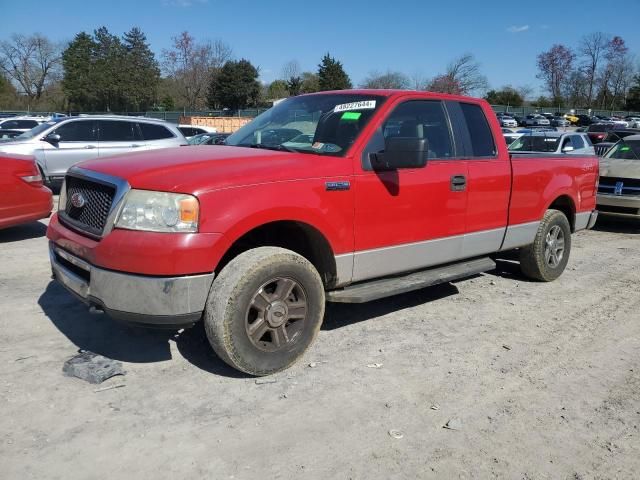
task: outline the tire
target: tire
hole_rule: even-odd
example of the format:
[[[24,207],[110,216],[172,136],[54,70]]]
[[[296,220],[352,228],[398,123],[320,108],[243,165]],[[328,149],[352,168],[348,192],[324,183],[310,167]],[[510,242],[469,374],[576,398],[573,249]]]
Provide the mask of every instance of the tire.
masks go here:
[[[533,243],[520,249],[520,262],[521,270],[526,277],[536,280],[547,282],[557,279],[563,272],[568,262],[571,248],[571,230],[569,222],[566,216],[558,210],[550,209],[545,214],[540,224]]]
[[[215,353],[229,365],[243,372],[257,376],[269,375],[287,368],[299,360],[316,338],[323,320],[325,305],[324,287],[320,276],[312,264],[303,257],[290,250],[273,247],[259,247],[240,254],[226,265],[214,281],[207,300],[204,317],[206,335]]]

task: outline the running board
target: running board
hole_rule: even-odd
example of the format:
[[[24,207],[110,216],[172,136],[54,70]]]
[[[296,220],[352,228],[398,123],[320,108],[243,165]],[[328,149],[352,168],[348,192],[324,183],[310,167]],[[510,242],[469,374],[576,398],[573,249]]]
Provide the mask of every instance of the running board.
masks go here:
[[[343,289],[327,292],[326,300],[330,302],[349,303],[363,303],[420,289],[434,285],[452,281],[495,269],[496,265],[494,261],[487,257],[462,262],[412,273],[407,275],[376,280],[349,286]]]

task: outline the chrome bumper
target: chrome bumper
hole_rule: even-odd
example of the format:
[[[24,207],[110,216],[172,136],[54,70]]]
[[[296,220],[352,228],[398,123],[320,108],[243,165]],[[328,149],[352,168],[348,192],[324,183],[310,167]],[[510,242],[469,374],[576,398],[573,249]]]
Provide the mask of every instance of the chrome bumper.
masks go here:
[[[85,303],[105,311],[114,318],[123,321],[151,326],[178,326],[192,324],[201,318],[214,276],[213,272],[209,274],[173,277],[154,277],[106,270],[92,265],[49,242],[49,251],[53,277]]]

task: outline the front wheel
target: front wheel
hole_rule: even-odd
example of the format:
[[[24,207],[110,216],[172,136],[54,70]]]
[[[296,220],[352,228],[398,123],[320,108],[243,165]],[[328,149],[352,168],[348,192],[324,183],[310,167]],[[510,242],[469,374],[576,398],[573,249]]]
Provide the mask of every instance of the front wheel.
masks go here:
[[[545,214],[540,224],[533,243],[520,249],[520,263],[523,274],[532,279],[548,282],[556,279],[562,274],[568,262],[571,248],[571,230],[569,222],[564,214],[558,210],[550,209]]]
[[[242,253],[229,262],[214,281],[207,302],[204,315],[205,330],[210,344],[218,356],[232,367],[249,374],[258,376],[271,374],[286,369],[301,357],[314,340],[320,328],[324,316],[325,300],[323,283],[314,266],[303,257],[289,250],[273,247],[260,247]]]

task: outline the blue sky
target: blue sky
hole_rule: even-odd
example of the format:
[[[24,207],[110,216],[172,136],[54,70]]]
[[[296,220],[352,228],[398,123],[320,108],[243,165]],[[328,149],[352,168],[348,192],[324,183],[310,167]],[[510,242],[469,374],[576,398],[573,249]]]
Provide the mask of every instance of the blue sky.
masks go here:
[[[459,0],[440,1],[390,0],[318,0],[314,1],[268,0],[61,0],[45,3],[34,0],[3,2],[0,23],[0,39],[15,33],[42,33],[57,41],[69,41],[80,30],[90,31],[104,24],[112,33],[121,34],[135,25],[146,33],[153,50],[158,54],[171,43],[171,37],[186,29],[197,39],[221,39],[231,45],[236,58],[244,57],[260,67],[263,81],[270,81],[278,77],[283,64],[292,59],[298,60],[304,70],[315,70],[325,51],[341,60],[356,86],[371,71],[398,70],[410,75],[430,77],[442,72],[451,59],[466,52],[474,54],[493,88],[507,84],[541,86],[536,77],[536,55],[557,42],[575,46],[583,34],[599,31],[623,37],[640,62],[640,0],[619,0],[613,3],[600,0],[562,1],[529,0],[495,1]]]

